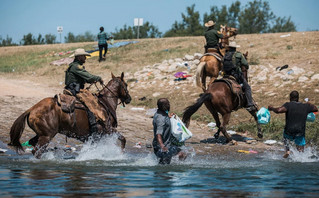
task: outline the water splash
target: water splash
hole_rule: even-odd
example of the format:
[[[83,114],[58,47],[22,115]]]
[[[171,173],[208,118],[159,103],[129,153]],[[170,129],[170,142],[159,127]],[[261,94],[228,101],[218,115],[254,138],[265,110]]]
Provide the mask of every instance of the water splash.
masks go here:
[[[109,136],[103,137],[97,142],[92,141],[94,140],[90,140],[83,144],[83,146],[75,160],[76,161],[97,160],[108,160],[106,161],[115,160],[120,160],[125,158],[125,156],[122,152],[120,147],[117,144],[117,138],[119,138],[115,135],[111,135]]]
[[[319,162],[318,154],[317,152],[317,148],[315,147],[316,146],[312,147],[311,146],[305,147],[304,152],[299,152],[296,148],[295,146],[294,146],[290,148],[291,152],[289,159],[290,161],[295,162],[300,162],[304,163],[311,162]]]

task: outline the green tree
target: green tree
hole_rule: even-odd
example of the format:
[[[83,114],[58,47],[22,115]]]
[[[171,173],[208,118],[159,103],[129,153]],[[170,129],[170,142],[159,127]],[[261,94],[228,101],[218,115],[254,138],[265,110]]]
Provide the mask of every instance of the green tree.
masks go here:
[[[117,29],[113,32],[111,33],[114,38],[119,39],[133,39],[137,38],[138,28],[138,27],[127,26],[126,24],[122,27],[124,28]],[[143,25],[139,27],[139,38],[156,38],[161,37],[162,32],[159,32],[158,28],[151,23],[146,21]]]
[[[279,18],[276,18],[274,26],[272,26],[272,28],[268,31],[273,33],[280,32],[294,32],[296,31],[296,27],[294,23],[292,22],[290,17],[289,16],[286,20],[286,17],[280,18],[282,17],[277,17]]]
[[[1,35],[0,38],[0,46],[13,46],[18,45],[12,42],[12,38],[7,35],[6,39],[2,39]]]
[[[238,17],[239,23],[239,33],[260,33],[269,32],[270,28],[270,26],[269,22],[273,20],[275,18],[274,14],[270,10],[269,3],[267,2],[263,2],[260,0],[255,0],[252,2],[248,2],[248,3],[245,7],[245,9],[241,11]]]
[[[23,36],[22,41],[22,45],[30,45],[34,44],[35,41],[33,37],[32,33],[28,33],[28,34]]]
[[[203,34],[203,30],[204,30],[202,25],[200,22],[200,15],[198,11],[195,11],[195,4],[194,4],[191,6],[186,8],[187,13],[186,14],[182,13],[182,17],[183,21],[180,23],[179,24],[176,20],[171,29],[167,31],[164,35],[164,37],[179,36],[198,36]]]
[[[64,37],[65,43],[72,43],[76,42],[76,39],[74,34],[70,32],[67,34],[68,35]]]
[[[41,34],[39,34],[37,39],[35,40],[33,44],[44,44],[44,42],[45,44],[44,39]]]
[[[227,18],[228,20],[227,25],[231,27],[238,28],[239,22],[238,24],[238,19],[240,11],[240,7],[241,3],[239,1],[235,1],[237,2],[232,3],[228,10]]]
[[[48,44],[52,44],[56,43],[56,36],[51,34],[46,34],[45,37],[45,43]]]

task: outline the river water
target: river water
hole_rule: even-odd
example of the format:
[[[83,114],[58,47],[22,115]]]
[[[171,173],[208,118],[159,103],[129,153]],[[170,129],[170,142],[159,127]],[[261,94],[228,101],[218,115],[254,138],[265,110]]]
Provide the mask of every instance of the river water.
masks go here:
[[[35,159],[31,154],[19,155],[9,151],[5,154],[0,155],[0,197],[319,197],[319,160],[312,155],[317,154],[314,148],[307,148],[303,155],[293,150],[294,155],[287,159],[282,158],[282,152],[266,152],[262,154],[237,154],[237,157],[229,156],[223,156],[199,155],[194,153],[191,148],[188,148],[189,156],[186,161],[180,162],[174,158],[171,164],[164,166],[158,165],[155,157],[151,152],[132,153],[128,151],[123,154],[115,144],[112,139],[98,144],[85,144],[76,154],[57,149],[46,153],[41,160]]]

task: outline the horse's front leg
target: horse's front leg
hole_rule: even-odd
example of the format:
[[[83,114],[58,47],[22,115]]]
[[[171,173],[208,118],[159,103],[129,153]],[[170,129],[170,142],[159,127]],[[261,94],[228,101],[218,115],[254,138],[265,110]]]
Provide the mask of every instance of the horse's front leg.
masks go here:
[[[257,108],[256,110],[248,111],[254,118],[256,122],[258,132],[257,136],[260,138],[263,138],[263,134],[259,123],[258,124],[257,112]]]
[[[123,135],[118,132],[117,131],[118,139],[121,143],[121,147],[123,153],[124,152],[126,143],[126,139]]]

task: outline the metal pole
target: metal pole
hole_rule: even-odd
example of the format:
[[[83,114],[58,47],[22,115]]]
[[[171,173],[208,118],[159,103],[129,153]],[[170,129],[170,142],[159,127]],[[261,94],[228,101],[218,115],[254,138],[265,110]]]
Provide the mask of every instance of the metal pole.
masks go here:
[[[139,39],[139,25],[138,23],[138,27],[137,30],[138,28],[137,35],[137,39]]]
[[[60,43],[62,43],[61,40],[61,31],[60,34]]]

